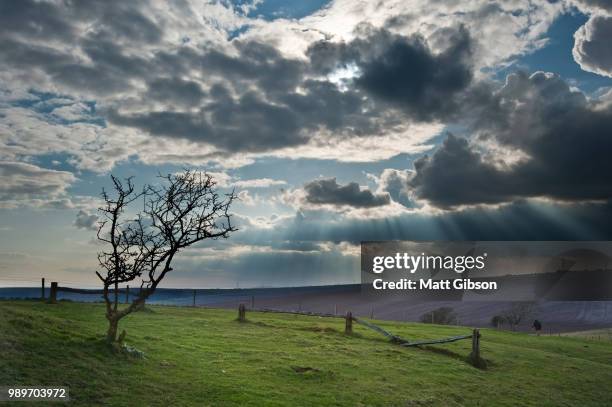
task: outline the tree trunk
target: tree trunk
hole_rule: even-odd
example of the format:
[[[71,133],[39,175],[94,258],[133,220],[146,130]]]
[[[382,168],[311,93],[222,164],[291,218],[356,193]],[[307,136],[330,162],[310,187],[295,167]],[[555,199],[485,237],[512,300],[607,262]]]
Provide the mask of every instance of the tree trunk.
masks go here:
[[[106,338],[107,342],[112,343],[116,342],[117,338],[118,324],[119,320],[115,318],[109,318],[109,327],[107,331],[107,335]]]

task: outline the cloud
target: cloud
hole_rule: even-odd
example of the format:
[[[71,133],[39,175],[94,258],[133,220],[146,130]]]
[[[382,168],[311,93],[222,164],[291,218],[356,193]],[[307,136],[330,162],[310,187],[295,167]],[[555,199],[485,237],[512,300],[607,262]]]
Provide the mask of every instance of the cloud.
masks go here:
[[[549,26],[564,9],[564,2],[534,2],[529,0],[497,1],[480,0],[470,1],[435,1],[435,13],[430,3],[419,0],[386,0],[375,2],[367,0],[335,0],[319,11],[298,21],[288,21],[276,20],[271,24],[255,24],[254,28],[245,32],[244,37],[275,41],[284,52],[290,54],[299,54],[313,42],[325,38],[337,41],[350,41],[358,36],[355,29],[364,21],[375,27],[385,27],[397,34],[419,33],[428,39],[435,40],[435,33],[450,27],[464,25],[478,41],[474,50],[475,62],[477,71],[484,67],[502,66],[518,56],[528,53],[545,45],[547,41],[545,36]],[[434,43],[436,53],[440,48]]]
[[[232,176],[224,172],[207,171],[206,173],[213,177],[214,181],[221,187],[250,188],[266,188],[276,186],[287,185],[286,181],[282,180],[267,178],[243,179]]]
[[[25,205],[32,205],[36,206],[47,205],[53,206],[59,204],[61,207],[61,196],[65,194],[67,189],[76,179],[73,174],[69,172],[45,169],[32,164],[18,162],[4,161],[0,161],[0,206],[5,207],[15,207]]]
[[[98,223],[98,216],[95,214],[91,214],[83,210],[79,210],[77,214],[73,225],[78,228],[88,230],[97,230],[98,228],[97,221]]]
[[[69,163],[80,169],[101,172],[109,171],[116,163],[127,159],[138,145],[143,157],[160,153],[160,148],[148,148],[143,136],[127,131],[119,133],[96,122],[91,122],[92,118],[88,110],[75,100],[60,101],[29,94],[30,102],[39,111],[19,106],[23,99],[13,105],[0,103],[0,159],[12,161],[26,160],[36,156],[51,154],[67,154]],[[171,144],[165,147],[171,149]]]
[[[562,7],[557,4],[516,0],[511,6],[484,1],[468,2],[438,2],[435,16],[423,2],[386,0],[375,8],[371,3],[335,1],[312,15],[298,20],[247,18],[258,2],[233,5],[229,2],[204,3],[185,1],[179,5],[140,0],[127,3],[118,1],[57,3],[28,1],[2,6],[0,50],[2,54],[0,80],[14,96],[33,86],[38,95],[52,94],[72,99],[74,106],[58,108],[55,115],[28,112],[29,120],[11,128],[11,133],[28,132],[32,145],[43,144],[47,152],[68,152],[78,168],[103,172],[129,157],[148,163],[204,164],[213,162],[226,166],[241,166],[262,156],[323,158],[344,161],[372,162],[399,154],[422,152],[444,126],[436,121],[457,114],[457,108],[470,104],[480,67],[494,67],[514,56],[542,46],[542,35]],[[357,76],[337,83],[322,73],[306,53],[324,38],[331,48],[342,49],[329,64],[358,66]],[[0,149],[13,157],[14,143],[5,142]],[[96,140],[83,143],[80,134],[83,130]],[[24,108],[24,99],[12,102],[10,109]],[[56,144],[50,135],[58,130],[64,138]],[[28,156],[43,154],[40,148],[32,148]],[[78,109],[86,101],[95,108]]]
[[[434,213],[406,212],[392,216],[377,218],[357,218],[339,217],[334,213],[297,212],[293,218],[284,219],[269,228],[253,228],[236,233],[232,240],[254,244],[261,242],[286,240],[319,242],[323,241],[338,242],[355,242],[374,240],[609,240],[612,236],[612,206],[608,203],[578,203],[570,205],[559,205],[549,201],[533,200],[519,200],[505,205],[472,207],[454,211],[441,211]]]
[[[414,171],[410,170],[384,169],[380,176],[375,179],[378,184],[378,193],[388,193],[392,200],[399,203],[408,208],[417,207],[408,185],[414,175]]]
[[[201,87],[197,82],[174,77],[168,77],[166,78],[157,78],[151,81],[148,85],[148,89],[146,97],[156,100],[164,101],[169,105],[190,107],[199,104],[205,95]]]
[[[247,206],[254,206],[256,203],[256,197],[251,196],[248,190],[242,190],[237,194],[238,198],[239,201],[243,204]]]
[[[577,0],[577,4],[576,5],[581,8],[583,8],[580,6],[586,6],[588,11],[589,9],[587,8],[591,7],[595,9],[598,9],[612,11],[612,3],[611,3],[607,0]]]
[[[267,178],[261,178],[259,179],[254,179],[240,180],[240,179],[233,182],[233,185],[238,188],[266,188],[274,186],[286,185],[287,183],[286,181]]]
[[[603,76],[612,77],[612,48],[610,45],[610,38],[612,38],[612,15],[594,14],[589,19],[586,24],[580,27],[574,34],[574,40],[573,55],[575,60],[583,70],[595,73]]]
[[[468,31],[463,26],[456,29],[446,29],[443,34],[447,46],[442,52],[435,54],[423,37],[418,35],[406,36],[397,35],[385,30],[365,26],[360,28],[364,35],[348,43],[323,41],[312,45],[307,52],[314,67],[328,74],[344,66],[353,66],[357,73],[353,84],[378,99],[399,106],[401,111],[405,111],[420,120],[430,121],[435,118],[444,117],[458,109],[458,95],[470,85],[473,76],[471,67],[472,41]]]
[[[432,155],[419,158],[414,165],[415,175],[407,182],[415,196],[443,208],[465,205],[502,203],[524,198],[540,197],[561,201],[604,201],[612,199],[612,164],[608,157],[612,147],[612,140],[607,135],[612,123],[612,107],[588,100],[582,93],[571,90],[568,84],[556,75],[538,72],[530,76],[523,73],[511,74],[498,94],[497,108],[489,110],[476,129],[476,137],[472,143],[466,139],[450,135]],[[493,141],[503,148],[518,151],[523,157],[510,164],[496,161],[495,155],[485,149],[488,141]]]
[[[305,201],[310,204],[315,205],[349,206],[356,208],[368,208],[386,205],[390,203],[390,197],[386,194],[375,194],[371,191],[367,189],[362,189],[356,182],[352,182],[345,185],[338,184],[335,178],[326,178],[312,181],[304,185],[305,197]]]

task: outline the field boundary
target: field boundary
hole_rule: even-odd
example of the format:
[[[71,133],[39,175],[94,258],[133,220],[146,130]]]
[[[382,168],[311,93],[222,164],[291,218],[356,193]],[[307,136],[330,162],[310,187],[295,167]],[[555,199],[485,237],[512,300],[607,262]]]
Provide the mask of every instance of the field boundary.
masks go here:
[[[354,317],[349,310],[344,316],[332,314],[300,311],[287,311],[268,309],[248,309],[252,312],[289,314],[330,318],[337,318],[345,320],[345,334],[350,335],[353,333],[353,321],[390,339],[391,343],[406,347],[418,347],[426,345],[440,345],[454,342],[462,340],[472,339],[472,350],[468,357],[469,362],[476,367],[481,368],[486,368],[486,361],[481,357],[480,342],[481,335],[479,329],[475,328],[470,334],[460,335],[438,339],[410,341],[392,333],[377,325],[363,319]],[[244,304],[240,304],[238,308],[238,322],[246,322],[246,313],[247,309]]]

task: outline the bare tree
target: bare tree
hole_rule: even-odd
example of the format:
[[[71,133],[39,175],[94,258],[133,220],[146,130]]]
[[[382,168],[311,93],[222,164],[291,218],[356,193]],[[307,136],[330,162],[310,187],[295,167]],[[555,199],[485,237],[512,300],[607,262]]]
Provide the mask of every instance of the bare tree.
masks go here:
[[[147,298],[153,294],[162,280],[172,269],[172,261],[180,250],[206,239],[226,238],[237,229],[232,226],[229,209],[236,196],[233,191],[225,195],[217,192],[215,182],[209,174],[186,170],[181,174],[160,175],[161,185],[146,185],[140,192],[136,191],[131,177],[122,181],[111,175],[114,191],[112,195],[103,190],[101,195],[105,203],[99,210],[102,218],[99,224],[97,237],[109,248],[97,254],[100,270],[95,272],[103,284],[103,295],[106,307],[106,317],[109,323],[106,341],[117,342],[118,322],[127,315],[142,308]],[[136,280],[141,285],[130,305],[119,307],[119,285]],[[130,213],[137,204],[138,211]]]
[[[518,325],[527,318],[529,318],[533,313],[534,308],[535,304],[532,302],[518,302],[513,304],[511,308],[507,310],[503,313],[503,317],[508,323],[511,327],[514,331]]]

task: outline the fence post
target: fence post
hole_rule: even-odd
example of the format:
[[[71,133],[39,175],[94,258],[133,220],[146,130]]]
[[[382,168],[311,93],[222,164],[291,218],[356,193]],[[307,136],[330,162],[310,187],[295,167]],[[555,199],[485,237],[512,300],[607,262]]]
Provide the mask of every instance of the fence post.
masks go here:
[[[246,308],[244,304],[240,304],[239,306],[238,313],[238,321],[241,322],[245,322],[246,320],[245,313],[246,315]]]
[[[251,296],[251,309],[253,310],[255,306],[255,297],[253,296]]]
[[[43,300],[44,302],[45,296],[45,278],[42,278],[42,283],[41,300]]]
[[[480,348],[479,350],[480,336],[478,328],[473,330],[472,343],[472,353],[473,357],[478,358],[480,357]]]
[[[129,302],[129,297],[130,289],[128,284],[126,288],[126,293],[125,304],[128,304]]]
[[[371,305],[370,312],[370,319],[373,319],[374,315],[374,311],[372,306]]]
[[[49,303],[54,304],[57,302],[57,293],[58,283],[56,282],[51,282],[51,286],[50,293]]]
[[[193,293],[193,301],[192,306],[195,307],[196,305],[196,291],[194,288]]]
[[[352,322],[353,320],[351,311],[349,311],[346,313],[345,322],[345,334],[349,335],[352,334]]]
[[[472,337],[472,351],[470,355],[470,360],[472,364],[476,367],[481,368],[486,368],[486,362],[481,358],[480,353],[480,336],[479,329],[474,329]]]
[[[334,315],[337,315],[338,314],[337,309],[337,304],[334,304]]]

